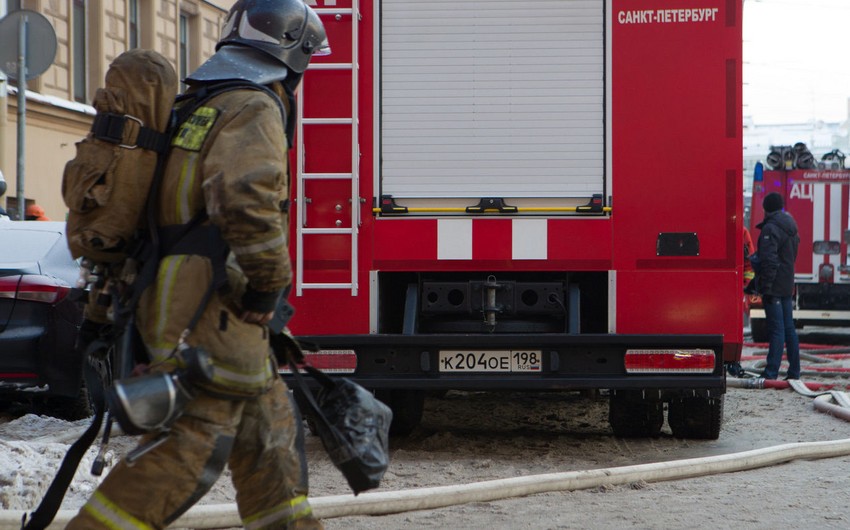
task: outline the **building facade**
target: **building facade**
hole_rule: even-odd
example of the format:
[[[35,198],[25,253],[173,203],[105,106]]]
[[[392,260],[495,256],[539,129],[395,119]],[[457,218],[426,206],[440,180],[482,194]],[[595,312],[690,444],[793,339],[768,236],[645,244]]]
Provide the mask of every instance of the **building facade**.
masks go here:
[[[61,197],[61,180],[65,163],[75,156],[75,144],[88,133],[95,112],[91,105],[96,89],[103,86],[105,74],[112,60],[126,50],[137,47],[156,50],[170,60],[181,79],[196,68],[212,54],[227,12],[233,1],[177,0],[0,0],[0,19],[18,8],[35,11],[45,16],[55,30],[57,45],[54,63],[40,76],[27,82],[24,148],[23,194],[27,203],[38,202],[52,220],[64,220],[67,210]],[[18,179],[18,85],[12,72],[12,78],[0,79],[0,167],[9,188],[0,202],[13,216],[17,213]]]

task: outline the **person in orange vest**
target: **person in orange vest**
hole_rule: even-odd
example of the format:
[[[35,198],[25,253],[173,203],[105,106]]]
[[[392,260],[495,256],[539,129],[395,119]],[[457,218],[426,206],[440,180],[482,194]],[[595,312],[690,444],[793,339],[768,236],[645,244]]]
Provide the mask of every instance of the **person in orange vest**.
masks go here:
[[[47,217],[43,208],[37,204],[33,203],[28,206],[25,211],[25,220],[45,221],[49,221],[51,220]]]
[[[755,273],[752,264],[751,257],[755,250],[755,246],[748,228],[744,228],[743,236],[744,250],[744,257],[743,274],[744,288],[754,279]]]
[[[755,246],[748,228],[743,228],[743,290],[744,296],[743,311],[745,320],[749,312],[750,304],[758,301],[759,295],[754,292],[754,281],[755,273],[752,260],[755,250]],[[735,377],[749,377],[739,362],[734,363],[730,363],[727,368],[729,374]]]
[[[744,303],[744,312],[748,312],[750,304],[759,302],[759,296],[755,291],[755,285],[754,280],[755,276],[755,272],[753,260],[758,258],[754,255],[756,249],[750,233],[748,229],[744,227],[743,234],[743,250],[744,254],[743,271]]]

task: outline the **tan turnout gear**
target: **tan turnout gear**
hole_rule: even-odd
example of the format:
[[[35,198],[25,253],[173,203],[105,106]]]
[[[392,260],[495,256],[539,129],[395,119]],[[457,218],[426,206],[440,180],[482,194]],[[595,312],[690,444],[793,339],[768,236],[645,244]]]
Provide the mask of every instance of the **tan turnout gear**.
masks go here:
[[[144,456],[132,467],[121,461],[107,476],[92,497],[68,526],[69,530],[114,529],[140,530],[165,528],[196,502],[212,487],[225,465],[229,466],[237,492],[236,501],[245,529],[323,528],[312,516],[307,497],[306,464],[299,448],[303,442],[299,414],[289,401],[284,382],[277,380],[271,391],[253,400],[224,400],[203,394],[190,403],[165,443]],[[146,435],[141,442],[147,441],[152,435]],[[158,485],[153,495],[152,483]]]
[[[153,268],[143,266],[136,286],[142,293],[135,308],[135,323],[150,359],[149,370],[170,374],[147,374],[134,381],[141,384],[137,402],[117,396],[120,380],[105,392],[112,413],[140,404],[136,411],[161,407],[168,422],[143,423],[140,456],[129,465],[126,458],[114,467],[69,526],[70,530],[113,529],[141,530],[164,528],[178,519],[212,487],[226,465],[230,467],[241,523],[249,530],[322,529],[309,504],[301,417],[279,375],[265,325],[292,276],[288,247],[288,210],[289,180],[287,131],[292,131],[296,87],[313,53],[326,45],[325,30],[317,14],[301,0],[237,0],[231,9],[215,54],[184,80],[197,92],[194,104],[186,103],[185,113],[191,113],[173,132],[161,180],[155,182],[156,228],[148,237],[160,254],[154,279]],[[202,358],[211,360],[193,380],[185,363]],[[180,385],[180,408],[174,398]],[[172,398],[163,407],[161,397]]]
[[[186,224],[201,211],[206,210],[210,223],[220,229],[222,238],[232,251],[227,261],[228,291],[216,293],[209,302],[197,327],[185,341],[194,346],[200,345],[212,355],[214,366],[214,392],[239,397],[265,392],[277,375],[270,358],[267,333],[264,327],[240,320],[241,301],[247,287],[273,297],[291,281],[286,214],[280,210],[288,194],[287,148],[279,106],[268,94],[251,90],[238,90],[217,96],[198,109],[177,132],[167,164],[160,195],[159,226],[163,227]],[[154,364],[177,362],[171,355],[213,279],[213,264],[208,257],[176,254],[163,256],[155,284],[143,294],[137,313],[139,328]]]
[[[313,518],[307,496],[307,476],[300,417],[276,371],[265,326],[243,322],[239,316],[246,289],[272,298],[291,281],[285,206],[288,193],[287,145],[279,107],[269,94],[254,90],[236,90],[216,96],[201,106],[175,135],[163,179],[159,203],[159,226],[183,225],[205,209],[209,224],[218,227],[230,251],[227,261],[228,289],[214,292],[197,326],[185,339],[188,344],[204,348],[211,356],[214,368],[213,383],[187,406],[165,443],[144,455],[133,467],[120,463],[109,475],[69,528],[163,528],[178,517],[207,492],[228,462],[232,473],[242,524],[249,529],[321,528],[321,523]],[[142,295],[137,312],[138,328],[150,354],[152,370],[173,370],[177,365],[173,352],[214,277],[212,260],[201,255],[164,255],[155,281]],[[147,493],[157,483],[156,499]]]

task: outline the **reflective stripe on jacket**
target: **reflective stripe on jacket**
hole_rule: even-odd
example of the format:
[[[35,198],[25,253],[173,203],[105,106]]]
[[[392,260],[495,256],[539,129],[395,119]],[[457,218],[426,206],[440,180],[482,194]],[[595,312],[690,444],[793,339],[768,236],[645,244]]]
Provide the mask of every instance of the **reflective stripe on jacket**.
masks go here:
[[[205,209],[210,222],[218,228],[231,253],[227,261],[228,290],[213,296],[196,328],[189,336],[187,343],[201,346],[211,354],[216,381],[213,390],[240,395],[254,395],[266,390],[277,372],[270,358],[265,327],[240,321],[240,299],[248,284],[256,291],[274,293],[290,284],[291,268],[288,251],[288,215],[280,209],[288,195],[287,145],[278,104],[268,94],[254,90],[235,90],[214,97],[194,112],[176,133],[163,175],[158,210],[158,223],[161,227],[185,224]],[[156,282],[146,290],[139,303],[138,324],[143,338],[155,362],[174,361],[170,357],[181,334],[191,320],[212,280],[212,267],[209,259],[199,255],[168,255],[160,263]]]

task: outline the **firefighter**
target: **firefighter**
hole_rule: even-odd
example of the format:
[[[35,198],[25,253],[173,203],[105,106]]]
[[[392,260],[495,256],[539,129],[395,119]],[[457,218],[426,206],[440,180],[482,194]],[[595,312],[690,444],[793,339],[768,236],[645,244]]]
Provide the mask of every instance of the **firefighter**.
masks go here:
[[[238,0],[230,10],[214,55],[185,80],[193,91],[229,80],[249,80],[272,89],[274,94],[243,88],[216,95],[193,113],[174,136],[162,179],[157,220],[164,246],[175,227],[197,226],[192,237],[177,238],[184,251],[164,251],[154,283],[143,292],[137,310],[137,325],[150,359],[148,373],[186,374],[187,351],[205,352],[211,364],[207,378],[189,382],[194,394],[159,445],[158,432],[144,435],[139,444],[148,450],[131,465],[125,460],[118,462],[70,524],[69,529],[120,528],[165,528],[183,514],[211,488],[226,464],[230,466],[239,514],[246,529],[322,528],[308,504],[307,472],[300,417],[279,374],[269,348],[267,323],[292,276],[288,251],[288,141],[292,140],[295,91],[313,53],[326,46],[325,31],[316,13],[300,0]],[[219,270],[226,278],[225,287],[218,286]],[[281,102],[288,121],[282,119]]]
[[[25,220],[34,221],[50,221],[46,214],[44,210],[40,205],[34,203],[27,206],[25,212]]]
[[[755,282],[756,291],[761,295],[765,311],[769,345],[766,365],[761,375],[766,379],[777,379],[783,352],[785,348],[789,365],[786,379],[800,379],[800,367],[799,341],[793,318],[794,267],[800,240],[796,223],[792,216],[783,210],[783,198],[779,193],[771,192],[763,199],[764,220],[757,226],[760,230],[757,253],[758,259]]]

